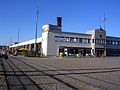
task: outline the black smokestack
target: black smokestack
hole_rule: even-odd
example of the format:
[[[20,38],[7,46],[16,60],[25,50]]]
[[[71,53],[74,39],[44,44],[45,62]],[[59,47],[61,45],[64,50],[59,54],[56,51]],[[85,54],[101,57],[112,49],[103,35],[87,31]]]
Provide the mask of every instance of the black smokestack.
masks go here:
[[[57,26],[62,27],[62,17],[57,17]]]

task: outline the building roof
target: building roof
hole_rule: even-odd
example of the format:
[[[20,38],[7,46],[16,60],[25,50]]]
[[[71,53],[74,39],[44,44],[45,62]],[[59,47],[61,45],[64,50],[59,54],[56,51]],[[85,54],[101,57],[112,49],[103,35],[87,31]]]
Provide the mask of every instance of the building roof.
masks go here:
[[[91,34],[78,33],[74,32],[70,32],[58,31],[52,31],[52,29],[50,32],[57,33],[61,34],[59,33],[63,34],[67,34],[78,35],[87,36],[91,36]]]
[[[18,43],[19,44],[14,44],[8,47],[10,47],[10,48],[19,46],[32,44],[35,43],[35,39],[31,39],[33,40],[30,40]],[[38,38],[37,39],[37,43],[43,42],[42,41],[42,37]]]
[[[110,36],[105,36],[108,38],[115,38],[120,39],[120,37]]]

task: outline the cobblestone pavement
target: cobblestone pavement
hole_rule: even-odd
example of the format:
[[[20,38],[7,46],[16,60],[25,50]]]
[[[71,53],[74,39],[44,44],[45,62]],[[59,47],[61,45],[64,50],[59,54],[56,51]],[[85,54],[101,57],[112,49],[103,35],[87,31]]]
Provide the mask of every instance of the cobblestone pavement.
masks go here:
[[[27,78],[24,77],[23,78],[21,77],[23,81],[26,80],[26,81],[31,83],[30,80],[26,79],[28,78],[29,78],[41,88],[44,90],[85,90],[120,90],[120,57],[115,57],[97,58],[70,58],[66,57],[62,58],[56,57],[36,58],[30,58],[18,56],[16,57],[10,56],[8,61],[13,63],[21,70],[22,70],[27,77]],[[2,88],[6,86],[4,76],[0,76],[2,77],[0,81]],[[21,75],[23,73],[17,72],[16,71],[17,75]],[[4,86],[2,86],[2,81],[4,82]],[[8,90],[6,89],[0,89],[1,90]],[[3,72],[0,72],[1,75],[2,75]],[[22,90],[24,90],[23,87]],[[0,66],[2,66],[1,64]],[[14,66],[13,64],[12,66]],[[32,88],[30,89],[32,90]],[[14,68],[15,70],[15,67]]]
[[[39,63],[50,67],[55,67],[52,69],[56,69],[56,71],[63,70],[61,73],[63,72],[64,73],[70,73],[66,76],[72,76],[72,77],[85,82],[89,84],[95,85],[96,86],[101,87],[105,89],[112,90],[120,90],[120,57],[114,57],[98,58],[62,58],[54,57],[51,57],[47,58],[40,58],[42,59],[36,58],[28,58],[31,60],[36,63]],[[64,71],[66,70],[67,72]],[[81,75],[82,73],[82,77]]]

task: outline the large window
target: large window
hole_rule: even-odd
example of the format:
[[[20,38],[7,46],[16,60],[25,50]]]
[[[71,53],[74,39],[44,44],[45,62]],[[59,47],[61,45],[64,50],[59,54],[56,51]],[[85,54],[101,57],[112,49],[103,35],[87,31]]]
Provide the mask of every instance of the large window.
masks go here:
[[[88,39],[88,43],[92,42],[91,41],[91,39]]]
[[[73,43],[74,41],[74,37],[70,37],[70,42]]]
[[[99,39],[95,39],[95,43],[98,44],[100,43],[100,40]]]
[[[88,43],[88,39],[84,38],[83,41],[84,44],[87,44]]]
[[[112,45],[112,41],[109,41],[109,45]]]
[[[59,42],[59,36],[55,36],[54,39],[56,42]]]
[[[74,42],[77,43],[78,43],[78,38],[74,38]]]
[[[69,37],[65,37],[65,42],[70,42],[70,38]]]
[[[60,36],[60,42],[65,42],[65,40],[64,36]]]
[[[66,42],[73,43],[82,43],[86,44],[91,43],[91,39],[83,38],[71,37],[59,36],[54,36],[54,41],[57,42],[64,42],[68,43]]]
[[[79,38],[79,43],[82,43],[83,39],[82,41],[82,38]]]
[[[112,41],[112,45],[115,45],[116,44],[115,41]]]
[[[93,38],[92,41],[93,44],[95,42]]]

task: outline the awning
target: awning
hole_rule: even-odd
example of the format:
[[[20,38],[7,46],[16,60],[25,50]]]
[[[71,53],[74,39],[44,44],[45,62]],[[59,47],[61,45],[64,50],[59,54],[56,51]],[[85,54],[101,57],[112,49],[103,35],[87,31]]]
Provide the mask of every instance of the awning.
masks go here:
[[[28,49],[26,48],[21,48],[17,50],[24,51],[28,51]]]

